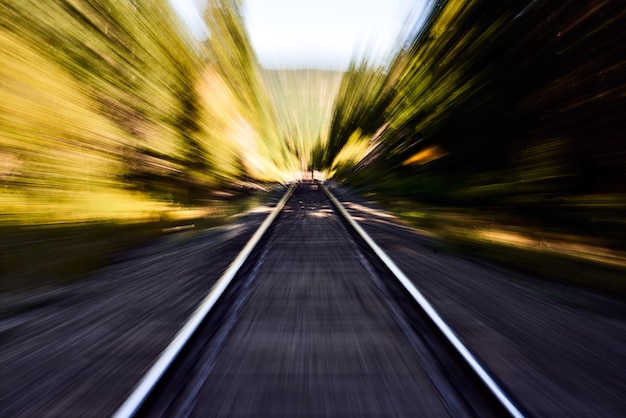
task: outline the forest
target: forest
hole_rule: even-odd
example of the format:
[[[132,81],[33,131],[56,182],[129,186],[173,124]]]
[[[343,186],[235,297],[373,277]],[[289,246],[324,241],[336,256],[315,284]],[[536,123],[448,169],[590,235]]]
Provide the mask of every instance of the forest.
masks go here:
[[[242,19],[245,1],[207,0],[203,15],[209,34],[204,40],[195,38],[165,0],[127,1],[103,0],[1,0],[0,11],[0,225],[4,229],[99,222],[139,222],[210,215],[220,199],[230,199],[298,178],[299,173],[314,169],[376,201],[418,227],[434,230],[460,245],[498,245],[519,250],[547,251],[616,268],[624,268],[626,187],[626,58],[621,51],[626,41],[626,9],[618,1],[558,2],[520,1],[437,1],[424,25],[411,29],[391,61],[380,64],[358,57],[345,72],[314,69],[278,70],[260,67]]]
[[[375,68],[366,61],[354,62],[343,79],[334,107],[328,143],[315,149],[314,165],[332,170],[334,179],[348,184],[427,229],[437,229],[467,250],[478,249],[492,257],[503,251],[502,247],[531,251],[517,262],[521,266],[537,263],[537,271],[546,268],[543,258],[547,253],[561,258],[552,268],[571,279],[589,268],[581,260],[600,261],[608,265],[624,267],[626,232],[624,216],[626,205],[626,58],[619,48],[626,42],[626,10],[619,1],[572,2],[532,2],[450,1],[437,3],[425,27],[416,29],[387,69]],[[618,282],[623,271],[613,273]],[[510,251],[501,256],[510,260]]]
[[[281,180],[282,173],[297,168],[295,157],[281,137],[277,116],[245,33],[239,9],[229,2],[208,1],[204,18],[213,36],[201,41],[194,39],[165,0],[135,2],[90,0],[40,2],[36,1],[9,0],[0,2],[1,81],[0,141],[1,223],[6,225],[85,221],[104,219],[142,219],[171,209],[172,204],[195,205],[219,191],[241,188],[245,183]]]

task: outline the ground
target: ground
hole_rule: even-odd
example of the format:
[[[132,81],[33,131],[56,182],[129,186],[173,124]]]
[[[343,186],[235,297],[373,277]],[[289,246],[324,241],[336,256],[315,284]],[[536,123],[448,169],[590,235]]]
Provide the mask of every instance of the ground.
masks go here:
[[[38,301],[25,309],[14,309],[23,299],[2,295],[3,314],[0,325],[0,403],[6,416],[109,416],[123,400],[152,362],[269,212],[261,210],[234,219],[227,225],[202,231],[179,231],[128,253],[116,263],[76,283],[30,296]],[[533,416],[621,416],[626,407],[623,396],[626,379],[626,309],[623,302],[572,286],[545,281],[493,266],[483,261],[437,251],[436,239],[402,224],[396,218],[378,210],[375,205],[341,188],[333,187],[339,198],[367,231],[414,282],[459,336],[523,407]]]

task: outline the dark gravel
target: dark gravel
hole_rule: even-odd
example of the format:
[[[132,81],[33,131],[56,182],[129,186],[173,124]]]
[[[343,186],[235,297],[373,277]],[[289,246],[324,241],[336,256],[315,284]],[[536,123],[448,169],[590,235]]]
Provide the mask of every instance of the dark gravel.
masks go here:
[[[185,416],[179,408],[190,410],[194,417],[225,416],[331,416],[335,417],[356,416],[497,416],[501,411],[492,410],[478,394],[461,393],[450,380],[451,369],[445,369],[439,360],[443,356],[451,364],[445,349],[428,349],[425,325],[417,330],[396,302],[407,297],[393,287],[386,287],[387,276],[376,273],[321,189],[309,182],[297,188],[277,222],[268,241],[259,249],[262,254],[254,274],[238,278],[248,290],[231,306],[227,321],[222,319],[208,344],[201,338],[197,343],[212,348],[200,356],[189,381],[171,388],[180,395],[170,403],[177,406],[168,412],[163,408],[147,410],[147,415]],[[159,403],[171,393],[169,389],[158,395]]]
[[[0,320],[0,402],[3,417],[54,416],[108,416],[116,409],[228,264],[268,213],[256,213],[241,218],[229,225],[205,231],[188,231],[168,236],[147,247],[128,254],[125,260],[72,285],[28,296],[2,295],[1,303],[15,313]],[[333,189],[372,236],[391,256],[466,343],[532,415],[622,417],[626,408],[626,311],[624,303],[574,287],[547,282],[492,266],[482,261],[435,252],[432,239],[402,225],[395,219],[374,211],[372,204],[339,188]],[[24,302],[32,309],[13,309]],[[330,292],[333,288],[327,287],[318,291]]]
[[[4,313],[0,322],[0,401],[2,417],[67,417],[108,416],[114,412],[191,313],[269,213],[268,207],[238,218],[225,225],[202,231],[187,231],[168,235],[145,247],[125,254],[122,261],[71,285],[23,294],[3,294],[0,302]],[[283,192],[268,194],[268,205],[274,205]]]
[[[556,417],[623,417],[626,407],[626,303],[574,286],[541,280],[494,266],[483,260],[437,252],[437,240],[427,234],[402,225],[397,219],[377,209],[375,205],[341,187],[336,186],[331,189],[378,244],[384,249],[434,306],[464,342],[533,416]]]

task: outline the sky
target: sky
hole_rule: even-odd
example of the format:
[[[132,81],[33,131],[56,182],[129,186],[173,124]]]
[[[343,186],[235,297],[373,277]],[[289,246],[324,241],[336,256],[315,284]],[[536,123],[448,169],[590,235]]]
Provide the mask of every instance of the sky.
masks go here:
[[[414,22],[425,19],[428,0],[244,0],[244,16],[250,39],[261,65],[271,68],[324,68],[344,70],[355,55],[362,56],[366,54],[376,62],[382,60],[395,44],[401,31],[412,27]],[[198,9],[204,4],[204,0],[170,0],[175,9],[188,24],[191,30],[198,35],[202,33],[203,24]]]

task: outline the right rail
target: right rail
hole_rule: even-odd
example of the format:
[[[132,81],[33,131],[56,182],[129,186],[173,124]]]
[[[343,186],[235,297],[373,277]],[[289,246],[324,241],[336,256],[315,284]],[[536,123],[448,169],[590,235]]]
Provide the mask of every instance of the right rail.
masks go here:
[[[337,209],[356,232],[367,244],[385,266],[402,285],[436,327],[441,334],[460,355],[467,364],[512,417],[520,418],[525,416],[490,374],[486,370],[434,308],[396,264],[352,217],[338,200],[326,187],[322,185],[324,191]]]

